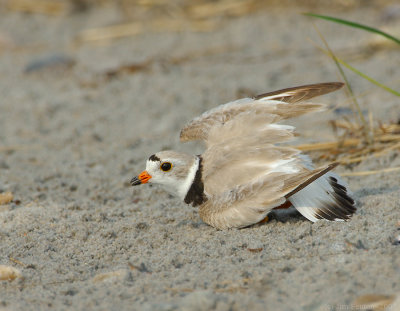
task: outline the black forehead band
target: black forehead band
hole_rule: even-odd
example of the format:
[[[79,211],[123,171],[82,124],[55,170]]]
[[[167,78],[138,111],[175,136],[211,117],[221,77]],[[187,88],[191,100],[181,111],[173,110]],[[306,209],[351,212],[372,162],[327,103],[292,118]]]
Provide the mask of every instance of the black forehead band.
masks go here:
[[[159,163],[161,161],[160,158],[159,158],[154,154],[150,156],[149,159],[150,160],[156,162],[158,161]]]

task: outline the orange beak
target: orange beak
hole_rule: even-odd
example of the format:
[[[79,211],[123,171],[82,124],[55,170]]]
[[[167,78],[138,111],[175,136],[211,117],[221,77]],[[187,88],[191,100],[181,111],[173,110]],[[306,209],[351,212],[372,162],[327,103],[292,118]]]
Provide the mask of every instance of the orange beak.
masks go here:
[[[146,171],[143,171],[142,173],[137,176],[133,178],[132,178],[131,182],[130,182],[132,186],[134,186],[146,183],[153,177]]]

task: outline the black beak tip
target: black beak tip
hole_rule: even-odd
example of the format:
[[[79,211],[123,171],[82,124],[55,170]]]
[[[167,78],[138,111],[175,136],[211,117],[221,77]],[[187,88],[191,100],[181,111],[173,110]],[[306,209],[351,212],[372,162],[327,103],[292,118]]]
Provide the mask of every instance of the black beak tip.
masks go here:
[[[136,186],[141,184],[141,183],[140,179],[136,176],[137,177],[132,178],[130,182],[131,186]]]

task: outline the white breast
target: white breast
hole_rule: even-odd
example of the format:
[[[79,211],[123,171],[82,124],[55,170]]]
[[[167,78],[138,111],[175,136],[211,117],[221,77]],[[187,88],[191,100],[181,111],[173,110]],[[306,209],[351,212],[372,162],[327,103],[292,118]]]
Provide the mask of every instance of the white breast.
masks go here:
[[[193,183],[194,179],[196,175],[197,169],[198,171],[200,161],[199,157],[196,157],[196,159],[193,164],[191,168],[190,167],[189,172],[186,178],[178,187],[178,195],[183,201],[186,196],[190,188]]]

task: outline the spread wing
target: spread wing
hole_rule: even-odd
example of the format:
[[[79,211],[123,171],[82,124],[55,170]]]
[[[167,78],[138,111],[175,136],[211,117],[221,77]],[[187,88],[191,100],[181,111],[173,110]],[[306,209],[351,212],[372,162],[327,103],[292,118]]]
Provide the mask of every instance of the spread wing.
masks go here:
[[[181,141],[198,140],[205,141],[207,148],[203,155],[203,178],[205,190],[210,199],[201,209],[202,219],[209,223],[206,219],[207,215],[219,213],[219,217],[230,217],[239,221],[243,218],[250,219],[249,224],[254,223],[256,217],[263,217],[271,208],[284,202],[286,194],[292,193],[298,187],[327,169],[327,167],[314,170],[308,169],[299,155],[300,151],[280,144],[294,138],[294,127],[278,124],[279,121],[321,109],[324,105],[302,102],[316,96],[331,92],[343,86],[343,83],[322,83],[291,88],[264,94],[251,98],[246,98],[225,104],[206,112],[186,125],[181,132]],[[225,214],[225,208],[230,210]]]
[[[180,137],[181,141],[204,140],[207,142],[209,131],[217,126],[222,126],[227,122],[243,112],[250,111],[254,113],[269,113],[274,114],[281,119],[285,119],[301,115],[308,112],[318,109],[322,106],[308,103],[299,103],[311,98],[332,92],[342,87],[345,84],[338,82],[332,82],[330,83],[324,83],[300,86],[267,93],[256,96],[252,99],[246,98],[235,101],[219,106],[204,113],[191,121],[181,130]],[[287,103],[292,105],[285,105]]]

